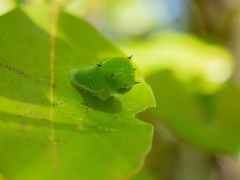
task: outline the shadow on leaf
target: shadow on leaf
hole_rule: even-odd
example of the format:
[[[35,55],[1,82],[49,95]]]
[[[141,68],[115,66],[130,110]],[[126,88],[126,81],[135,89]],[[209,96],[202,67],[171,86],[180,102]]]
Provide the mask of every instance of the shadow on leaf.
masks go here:
[[[80,87],[73,84],[73,85],[78,91],[82,97],[83,101],[82,104],[97,111],[101,111],[106,113],[113,114],[121,112],[123,109],[122,104],[116,97],[112,96],[111,96],[107,99],[103,101],[104,100],[100,100],[97,96],[94,96],[94,94]]]

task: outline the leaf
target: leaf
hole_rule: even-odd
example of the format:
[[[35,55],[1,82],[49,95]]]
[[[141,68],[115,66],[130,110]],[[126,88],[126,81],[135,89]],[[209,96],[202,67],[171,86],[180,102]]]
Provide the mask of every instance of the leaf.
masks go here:
[[[219,45],[206,43],[199,39],[193,36],[187,34],[168,32],[164,32],[158,34],[151,38],[143,42],[138,42],[131,46],[134,47],[129,47],[130,51],[128,52],[133,52],[137,57],[136,63],[143,73],[145,77],[149,76],[160,71],[167,70],[169,69],[173,71],[176,78],[184,83],[188,83],[193,81],[197,79],[198,80],[193,88],[197,89],[205,93],[210,93],[216,91],[222,83],[229,79],[233,72],[234,66],[234,60],[231,54],[228,50],[223,47]]]
[[[117,95],[104,102],[86,92],[79,92],[71,85],[69,70],[75,68],[79,68],[91,65],[107,57],[126,56],[102,36],[87,23],[55,7],[51,8],[35,6],[14,10],[0,17],[0,39],[0,103],[0,171],[3,177],[7,179],[46,179],[82,179],[86,180],[103,179],[122,179],[135,173],[142,165],[144,157],[149,150],[153,131],[152,126],[133,118],[135,114],[150,106],[154,106],[154,99],[150,89],[141,79],[141,74],[137,72],[137,78],[141,81],[141,85],[136,85],[127,95]]]
[[[240,114],[238,107],[240,106],[240,88],[230,83],[227,84],[219,91],[209,95],[193,92],[189,92],[186,87],[175,79],[169,71],[163,71],[148,77],[146,80],[152,87],[157,103],[157,108],[152,108],[145,112],[151,114],[165,122],[173,131],[179,137],[192,144],[208,151],[216,153],[225,153],[236,154],[240,148],[240,134],[239,130],[240,126],[239,122]]]

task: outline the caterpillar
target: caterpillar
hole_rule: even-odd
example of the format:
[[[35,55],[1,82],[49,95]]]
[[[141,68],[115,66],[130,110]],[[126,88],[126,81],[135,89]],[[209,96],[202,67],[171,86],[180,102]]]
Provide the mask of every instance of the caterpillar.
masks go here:
[[[91,66],[78,69],[74,69],[70,71],[70,80],[75,87],[84,89],[90,92],[101,100],[105,100],[116,93],[117,94],[124,94],[130,91],[135,84],[140,83],[135,81],[135,69],[132,65],[131,60],[130,60],[132,56],[126,57],[128,58],[123,57],[107,58],[96,64]]]

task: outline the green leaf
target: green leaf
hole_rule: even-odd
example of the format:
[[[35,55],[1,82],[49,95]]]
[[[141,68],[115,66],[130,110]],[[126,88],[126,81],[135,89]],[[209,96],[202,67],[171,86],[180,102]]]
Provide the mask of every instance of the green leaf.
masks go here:
[[[141,75],[137,71],[137,79],[141,81],[141,85],[136,85],[127,95],[117,95],[104,102],[86,92],[79,92],[71,85],[69,70],[75,68],[80,68],[94,64],[107,57],[126,56],[102,36],[87,23],[57,8],[41,7],[34,6],[14,10],[0,17],[0,43],[0,133],[0,171],[3,178],[16,180],[25,179],[82,179],[86,180],[103,179],[121,179],[133,175],[142,165],[144,158],[150,147],[153,130],[151,126],[132,117],[147,107],[154,105],[154,99],[150,89],[141,79]]]
[[[168,124],[168,125],[178,137],[194,145],[211,152],[226,153],[237,153],[240,148],[240,134],[239,130],[240,126],[239,122],[240,114],[238,107],[240,106],[240,89],[234,85],[230,84],[226,84],[225,87],[211,95],[202,94],[194,92],[190,92],[187,88],[173,77],[171,71],[163,71],[148,77],[146,80],[151,86],[153,90],[157,103],[157,108],[151,108],[145,113],[149,113],[152,115]]]

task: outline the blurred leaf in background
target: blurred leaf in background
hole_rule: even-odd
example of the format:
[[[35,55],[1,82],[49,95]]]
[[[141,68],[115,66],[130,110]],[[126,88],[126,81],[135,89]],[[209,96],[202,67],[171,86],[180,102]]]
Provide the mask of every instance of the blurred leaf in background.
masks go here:
[[[102,1],[96,0],[74,0],[68,2],[65,6],[68,10],[86,18],[86,19],[111,38],[119,43],[126,42],[131,42],[136,38],[143,38],[147,37],[151,34],[163,29],[176,29],[182,31],[186,30],[190,21],[190,17],[188,16],[190,3],[185,0],[147,0],[123,0],[119,1],[111,0],[106,0]],[[182,23],[173,23],[177,21]]]
[[[0,15],[4,14],[17,6],[17,1],[15,0],[0,0]]]

